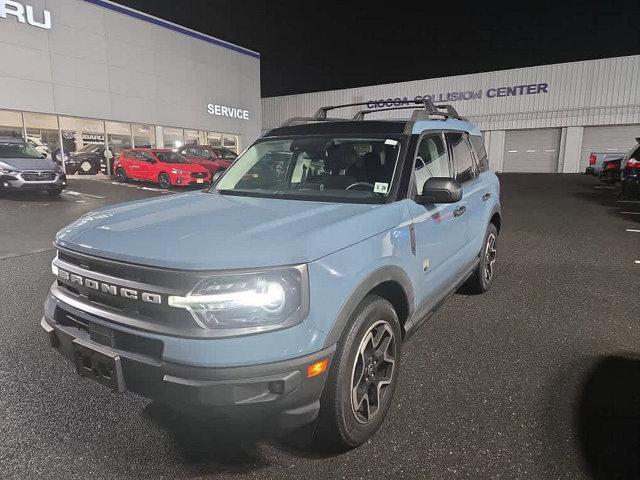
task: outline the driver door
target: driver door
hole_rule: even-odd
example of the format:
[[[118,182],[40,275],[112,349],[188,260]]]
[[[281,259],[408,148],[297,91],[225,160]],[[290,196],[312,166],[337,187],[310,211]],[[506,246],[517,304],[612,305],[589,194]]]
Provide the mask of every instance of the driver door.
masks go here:
[[[415,202],[409,202],[409,213],[412,219],[415,238],[415,248],[418,314],[423,315],[429,312],[451,288],[464,269],[461,253],[466,242],[467,234],[467,216],[460,213],[464,211],[464,199],[457,203],[421,205]],[[423,185],[429,177],[453,177],[452,159],[443,133],[429,133],[422,136],[419,141],[414,166],[414,180],[413,195],[421,194]]]

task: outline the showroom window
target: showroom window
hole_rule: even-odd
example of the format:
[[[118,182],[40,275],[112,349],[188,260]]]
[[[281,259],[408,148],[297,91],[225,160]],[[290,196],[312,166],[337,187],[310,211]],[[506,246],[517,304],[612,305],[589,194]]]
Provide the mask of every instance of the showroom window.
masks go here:
[[[8,111],[4,111],[0,110],[0,136],[4,136],[21,137],[24,135],[23,128],[23,124],[22,115],[20,112]]]
[[[184,137],[185,145],[197,145],[198,143],[198,131],[196,130],[186,130],[185,128],[184,133]]]
[[[28,144],[45,157],[50,158],[54,155],[59,159],[59,154],[60,138],[58,124],[58,117],[54,115],[39,114],[31,113],[25,113],[24,116]]]
[[[222,134],[214,132],[207,132],[207,140],[206,144],[213,147],[222,146]]]
[[[104,145],[105,140],[104,133],[104,123],[98,120],[67,117],[60,117],[60,126],[62,135],[63,147],[65,151],[71,153],[86,149],[91,149],[91,145],[100,144]]]
[[[163,127],[163,138],[164,148],[169,149],[175,149],[179,148],[184,145],[183,130],[178,128]]]
[[[237,136],[233,135],[224,135],[223,138],[223,146],[237,153],[237,144],[238,146]]]
[[[131,125],[127,123],[113,122],[105,122],[105,124],[107,135],[107,147],[113,155],[117,155],[124,149],[131,148]]]
[[[139,148],[155,148],[156,144],[155,137],[155,129],[152,125],[134,124],[132,125],[133,139],[133,146]]]

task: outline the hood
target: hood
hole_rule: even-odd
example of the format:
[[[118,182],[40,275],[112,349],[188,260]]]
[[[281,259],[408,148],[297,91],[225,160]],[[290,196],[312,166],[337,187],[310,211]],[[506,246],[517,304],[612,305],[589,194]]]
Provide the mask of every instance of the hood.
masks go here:
[[[58,232],[55,243],[59,246],[87,254],[133,263],[170,268],[194,270],[208,270],[261,267],[305,263],[329,254],[394,227],[400,223],[399,208],[394,204],[380,205],[321,202],[243,197],[199,192],[151,199],[106,208],[90,213]]]
[[[17,171],[35,170],[50,171],[55,169],[56,165],[52,160],[45,158],[40,159],[30,158],[0,158],[0,167],[8,169],[13,169]]]
[[[194,163],[175,163],[161,162],[166,165],[167,165],[171,168],[182,170],[188,172],[207,172],[207,170],[201,165]]]

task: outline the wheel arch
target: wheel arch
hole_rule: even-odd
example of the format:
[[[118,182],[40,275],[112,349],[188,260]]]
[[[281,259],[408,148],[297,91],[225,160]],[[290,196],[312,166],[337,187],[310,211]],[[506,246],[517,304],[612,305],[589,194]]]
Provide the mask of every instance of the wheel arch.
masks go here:
[[[493,224],[496,228],[498,234],[500,234],[501,226],[501,214],[500,210],[496,209],[495,208],[491,216],[490,221],[489,223]]]
[[[415,310],[415,297],[412,283],[408,274],[401,267],[389,265],[378,269],[369,274],[351,293],[341,307],[325,342],[325,346],[333,345],[340,339],[347,323],[358,306],[367,295],[374,294],[389,301],[395,309],[399,319],[404,337],[404,326]]]

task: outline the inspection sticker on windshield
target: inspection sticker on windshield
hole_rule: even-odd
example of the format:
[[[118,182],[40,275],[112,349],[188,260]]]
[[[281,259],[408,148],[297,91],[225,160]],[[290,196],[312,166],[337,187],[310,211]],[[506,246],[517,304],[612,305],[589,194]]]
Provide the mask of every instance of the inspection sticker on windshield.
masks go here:
[[[374,191],[375,193],[379,193],[386,194],[388,191],[388,183],[376,182],[374,186]]]
[[[384,143],[387,145],[391,145],[393,146],[397,145],[398,141],[393,139],[386,139]]]

